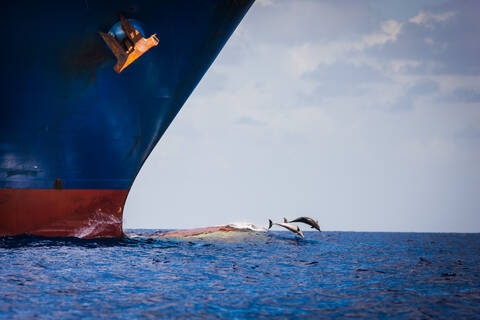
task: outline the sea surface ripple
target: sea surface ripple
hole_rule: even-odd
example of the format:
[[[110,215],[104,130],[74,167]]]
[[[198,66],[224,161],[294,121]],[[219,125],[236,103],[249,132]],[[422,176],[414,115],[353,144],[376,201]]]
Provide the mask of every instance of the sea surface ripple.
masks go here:
[[[471,319],[480,318],[480,234],[374,233],[334,232],[305,232],[305,239],[300,239],[287,232],[255,233],[247,237],[224,239],[169,240],[148,238],[155,230],[134,230],[139,238],[83,240],[72,238],[46,238],[30,236],[0,237],[0,319],[96,319],[100,318],[119,319],[145,318],[150,319],[193,318],[299,318],[361,318],[440,319],[453,318]]]

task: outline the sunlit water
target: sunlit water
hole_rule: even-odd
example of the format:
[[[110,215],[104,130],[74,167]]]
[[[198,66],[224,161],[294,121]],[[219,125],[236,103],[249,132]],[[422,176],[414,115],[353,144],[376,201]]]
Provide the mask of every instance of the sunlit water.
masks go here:
[[[306,232],[303,240],[287,232],[256,233],[233,238],[184,240],[148,239],[155,230],[135,230],[136,238],[107,240],[49,239],[29,236],[0,238],[0,318],[42,318],[60,319],[83,318],[150,318],[154,319],[177,318],[372,318],[480,318],[480,234],[357,233],[343,232]]]

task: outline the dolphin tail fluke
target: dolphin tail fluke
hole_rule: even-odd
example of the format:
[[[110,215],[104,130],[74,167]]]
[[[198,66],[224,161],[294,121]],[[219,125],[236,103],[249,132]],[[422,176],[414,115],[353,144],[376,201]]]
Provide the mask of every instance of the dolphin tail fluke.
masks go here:
[[[284,217],[283,219],[284,223],[288,223],[288,220]]]
[[[273,223],[271,219],[267,219],[269,220],[269,225],[268,229],[270,229],[272,227]]]

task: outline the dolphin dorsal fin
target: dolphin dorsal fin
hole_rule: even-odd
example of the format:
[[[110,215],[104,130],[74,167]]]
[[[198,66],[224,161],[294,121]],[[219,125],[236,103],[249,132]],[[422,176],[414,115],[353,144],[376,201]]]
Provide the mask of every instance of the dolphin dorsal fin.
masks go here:
[[[284,223],[288,223],[288,221],[284,216],[283,220],[284,218]]]

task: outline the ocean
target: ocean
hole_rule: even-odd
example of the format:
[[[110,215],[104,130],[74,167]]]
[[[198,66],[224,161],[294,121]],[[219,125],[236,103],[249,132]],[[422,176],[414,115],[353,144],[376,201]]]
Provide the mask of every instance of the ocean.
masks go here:
[[[46,238],[30,236],[0,237],[0,319],[196,319],[308,319],[371,319],[382,318],[413,319],[480,319],[480,234],[327,232],[307,231],[303,240],[286,231],[249,233],[242,236],[198,239],[154,239],[149,237],[157,230],[128,230],[134,238],[84,240],[72,238]]]

